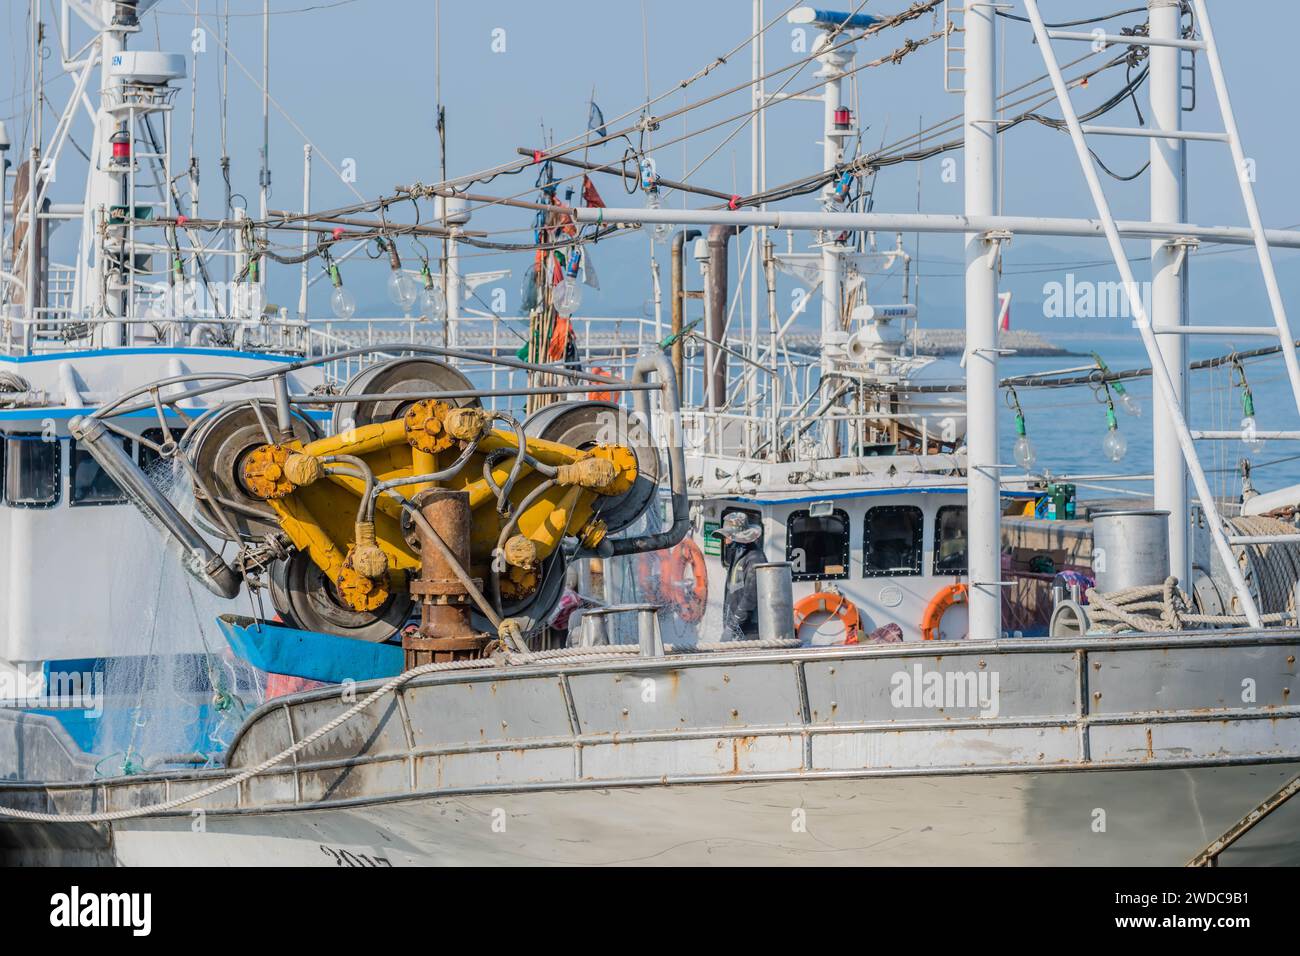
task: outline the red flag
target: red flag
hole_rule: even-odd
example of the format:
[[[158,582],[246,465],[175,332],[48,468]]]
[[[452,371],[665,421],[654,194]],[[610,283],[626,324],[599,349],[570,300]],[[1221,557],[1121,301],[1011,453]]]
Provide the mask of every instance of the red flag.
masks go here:
[[[1010,331],[1010,311],[1012,294],[1008,292],[999,293],[1000,306],[999,315],[999,329],[1002,331]]]
[[[583,175],[582,196],[587,207],[600,208],[605,208],[606,205],[588,175]]]

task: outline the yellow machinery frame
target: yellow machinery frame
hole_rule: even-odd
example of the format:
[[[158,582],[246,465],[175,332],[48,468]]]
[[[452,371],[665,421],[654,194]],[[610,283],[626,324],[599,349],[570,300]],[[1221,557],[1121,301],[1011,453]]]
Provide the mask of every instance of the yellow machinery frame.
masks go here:
[[[505,487],[520,450],[516,433],[491,429],[494,412],[478,408],[459,408],[431,398],[413,404],[400,419],[364,425],[304,445],[298,441],[260,446],[246,458],[241,472],[246,488],[272,508],[283,531],[337,586],[343,601],[355,610],[374,610],[394,591],[404,591],[420,567],[420,557],[402,530],[403,505],[433,486],[466,491],[472,515],[469,574],[483,580],[497,551],[502,598],[518,600],[534,592],[538,584],[537,567],[571,534],[593,548],[606,533],[596,509],[599,499],[627,493],[637,478],[636,453],[624,445],[601,445],[585,450],[535,438],[525,438],[524,459],[500,511],[497,493],[484,475],[486,459],[498,451],[490,471],[497,488]],[[434,481],[411,481],[455,468],[455,473]],[[373,504],[365,501],[369,484],[391,487],[375,492]],[[501,548],[500,537],[509,524],[513,533]]]

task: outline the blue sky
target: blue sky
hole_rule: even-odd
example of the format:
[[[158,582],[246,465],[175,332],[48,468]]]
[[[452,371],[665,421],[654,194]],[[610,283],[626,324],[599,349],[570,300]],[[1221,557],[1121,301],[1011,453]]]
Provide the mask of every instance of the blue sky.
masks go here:
[[[742,42],[751,30],[749,0],[685,1],[575,0],[565,3],[442,1],[442,95],[449,119],[448,171],[458,176],[515,158],[515,148],[582,133],[592,92],[609,120],[642,102],[647,82],[657,96]],[[429,0],[273,0],[271,93],[332,163],[355,160],[358,191],[368,197],[390,192],[395,184],[438,179],[435,131],[435,4]],[[1246,151],[1257,162],[1257,193],[1268,226],[1300,224],[1300,194],[1295,185],[1298,130],[1289,113],[1294,84],[1292,30],[1281,29],[1296,7],[1281,0],[1209,0]],[[942,46],[936,42],[900,63],[863,71],[856,77],[865,151],[960,112],[960,97],[942,92]],[[1010,214],[1080,216],[1093,214],[1066,135],[1027,123],[1007,135],[1004,208]],[[233,183],[255,209],[261,124],[259,91],[240,66],[261,77],[261,0],[231,0],[229,135]],[[196,57],[200,121],[193,135],[202,170],[205,214],[219,213],[217,81],[223,57],[216,33],[226,0],[199,0],[208,51]],[[770,110],[768,180],[775,184],[812,171],[819,166],[820,107],[791,101]],[[936,159],[884,169],[876,183],[876,211],[913,211],[919,197],[926,212],[959,212],[962,184],[945,182]],[[645,240],[636,236],[603,244],[595,251],[605,292],[588,303],[606,313],[638,313],[649,296]],[[1192,143],[1191,219],[1206,223],[1244,223],[1226,147]],[[1017,240],[1008,255],[1006,285],[1033,306],[1022,313],[1031,322],[1042,283],[1060,275],[1036,271],[1045,263],[1104,260],[1101,243]],[[923,322],[941,326],[960,325],[959,239],[923,238]],[[0,43],[9,66],[0,66],[0,113],[20,140],[27,3],[7,0]],[[273,108],[271,137],[272,209],[300,206],[303,137]],[[1263,301],[1249,254],[1231,254],[1200,270],[1210,308]],[[191,0],[165,0],[146,16],[135,47],[188,51],[195,22]],[[746,128],[692,174],[691,181],[729,192],[748,192],[750,155]],[[738,124],[731,123],[655,152],[660,174],[675,179],[701,162]],[[656,114],[719,93],[749,78],[748,47],[722,68],[655,106]],[[749,108],[744,91],[665,123],[650,143],[668,141]],[[1005,24],[1007,87],[1043,72],[1027,25]],[[860,44],[860,60],[871,59],[932,31],[930,15]],[[315,168],[313,206],[326,209],[356,201],[356,196],[318,160]],[[527,256],[468,253],[467,269],[512,267],[516,276],[504,284],[513,314]],[[1144,217],[1147,182],[1106,182],[1117,216]],[[794,29],[782,20],[768,32],[765,43],[769,71],[796,59]],[[1106,141],[1099,150],[1112,168],[1130,173],[1145,160],[1146,142]],[[1049,20],[1137,5],[1120,0],[1046,0]],[[381,301],[382,263],[360,262],[345,271],[365,303]],[[475,218],[474,228],[524,230],[501,238],[524,240],[531,220],[527,212],[496,210]],[[189,82],[177,98],[174,169],[179,172],[189,155]],[[1185,121],[1192,128],[1219,128],[1207,71],[1201,64],[1199,109]],[[1078,101],[1083,106],[1106,99],[1123,81],[1123,69],[1098,77]],[[474,188],[508,195],[532,193],[532,170]],[[641,201],[624,195],[616,179],[602,175],[596,183],[610,204]],[[283,270],[271,297],[293,302],[297,270]],[[57,199],[78,199],[80,167],[60,180]],[[864,12],[889,13],[906,6],[905,0],[867,0]],[[1107,123],[1134,125],[1133,107],[1113,111]],[[623,151],[612,143],[592,152],[593,159],[613,160]],[[65,77],[48,87],[56,106],[71,85]],[[808,67],[788,87],[796,91],[814,83]],[[788,208],[815,209],[814,196],[791,201]],[[1289,256],[1279,256],[1288,287],[1294,286]],[[787,4],[766,0],[766,17],[774,18]],[[73,135],[84,147],[89,137],[83,120]],[[1142,22],[1141,14],[1115,20],[1116,25]],[[1095,278],[1114,278],[1108,270],[1091,270]],[[323,290],[313,304],[325,312]]]

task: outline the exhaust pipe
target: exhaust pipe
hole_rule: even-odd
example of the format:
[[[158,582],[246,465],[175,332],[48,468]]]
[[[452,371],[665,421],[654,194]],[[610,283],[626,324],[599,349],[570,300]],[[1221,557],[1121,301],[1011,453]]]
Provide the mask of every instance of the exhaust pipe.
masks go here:
[[[601,547],[608,546],[608,553],[596,552],[603,557],[636,554],[673,547],[686,536],[690,523],[683,440],[677,381],[671,364],[665,353],[651,351],[640,356],[629,379],[635,384],[647,383],[652,372],[656,374],[661,387],[661,409],[668,454],[673,520],[668,530],[640,537],[601,541]],[[637,390],[632,393],[635,409],[649,435],[654,435],[649,391]]]
[[[91,455],[153,526],[180,546],[182,564],[188,572],[213,593],[224,598],[235,598],[241,590],[242,577],[221,558],[163,494],[152,483],[101,420],[79,416],[70,421],[69,428],[73,436]]]

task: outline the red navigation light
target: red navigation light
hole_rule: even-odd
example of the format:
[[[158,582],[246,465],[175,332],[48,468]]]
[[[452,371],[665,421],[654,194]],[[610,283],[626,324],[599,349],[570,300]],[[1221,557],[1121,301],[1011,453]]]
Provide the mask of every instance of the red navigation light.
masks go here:
[[[847,108],[842,107],[836,109],[834,113],[834,125],[837,130],[848,130],[851,126],[851,111]]]
[[[127,129],[123,128],[116,131],[110,139],[111,147],[111,159],[112,165],[121,166],[131,165],[131,137]]]

